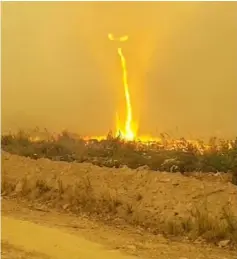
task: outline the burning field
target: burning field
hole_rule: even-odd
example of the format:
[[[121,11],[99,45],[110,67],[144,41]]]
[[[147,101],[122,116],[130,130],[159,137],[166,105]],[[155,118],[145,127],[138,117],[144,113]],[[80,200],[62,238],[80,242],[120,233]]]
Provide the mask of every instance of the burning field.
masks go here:
[[[236,191],[237,179],[237,140],[230,141],[220,140],[213,138],[207,143],[198,140],[174,139],[165,134],[161,134],[159,138],[143,137],[137,134],[138,125],[134,120],[127,75],[126,60],[121,47],[117,49],[121,62],[126,110],[125,122],[121,123],[118,112],[115,135],[111,132],[105,137],[82,137],[65,131],[60,134],[54,135],[47,132],[42,133],[38,129],[30,133],[21,131],[16,134],[6,134],[1,137],[2,149],[8,153],[3,152],[3,170],[2,195],[9,197],[24,199],[33,203],[33,207],[44,202],[44,206],[78,214],[86,213],[103,221],[115,222],[120,225],[129,224],[138,227],[153,234],[162,234],[168,237],[184,237],[190,240],[214,242],[220,246],[229,246],[236,247],[237,239],[237,223],[236,219],[237,195]],[[116,38],[110,33],[108,39],[121,43],[127,41],[127,36]]]
[[[47,255],[52,247],[52,258],[80,257],[77,251],[87,252],[94,250],[83,245],[84,236],[97,244],[109,244],[107,251],[122,250],[139,258],[180,259],[231,259],[236,258],[237,240],[237,168],[236,83],[236,6],[224,4],[180,4],[158,2],[153,4],[113,3],[65,3],[55,4],[51,3],[25,4],[4,4],[3,9],[3,80],[1,154],[2,166],[1,193],[5,240],[2,241],[4,258],[18,256],[39,258],[36,254],[29,255],[43,240],[45,245],[37,250]],[[67,234],[77,235],[79,239],[67,239]],[[23,244],[22,249],[18,248],[17,244]],[[205,140],[197,139],[201,135]],[[24,234],[26,229],[30,235]],[[36,125],[40,126],[31,130]]]
[[[42,133],[37,128],[35,131],[28,133],[21,131],[16,134],[6,134],[2,136],[2,149],[8,152],[33,158],[33,159],[46,158],[56,161],[79,162],[88,162],[100,166],[120,168],[125,166],[134,169],[144,166],[149,170],[188,173],[193,172],[216,173],[220,172],[232,174],[232,183],[237,184],[237,140],[219,140],[213,137],[207,144],[200,140],[172,139],[168,134],[161,134],[160,137],[142,136],[139,132],[139,126],[133,115],[133,106],[131,100],[131,94],[128,81],[127,61],[122,47],[128,40],[128,35],[118,36],[114,36],[111,32],[108,36],[109,40],[115,42],[121,66],[125,113],[122,121],[117,110],[115,134],[111,132],[105,137],[82,137],[65,131],[60,134],[51,134],[46,131]]]
[[[113,136],[110,132],[106,139],[86,139],[66,132],[53,136],[48,133],[42,133],[36,132],[29,134],[21,131],[14,135],[8,134],[2,136],[2,149],[11,153],[34,158],[32,159],[47,158],[55,161],[80,162],[88,162],[100,166],[120,168],[126,166],[132,169],[138,168],[142,166],[155,171],[162,171],[188,173],[192,172],[215,173],[228,173],[232,174],[232,181],[236,185],[237,153],[237,145],[236,141],[226,141],[213,138],[206,144],[200,141],[190,141],[183,139],[173,140],[162,134],[159,141],[151,141],[147,142],[137,141],[127,141]]]

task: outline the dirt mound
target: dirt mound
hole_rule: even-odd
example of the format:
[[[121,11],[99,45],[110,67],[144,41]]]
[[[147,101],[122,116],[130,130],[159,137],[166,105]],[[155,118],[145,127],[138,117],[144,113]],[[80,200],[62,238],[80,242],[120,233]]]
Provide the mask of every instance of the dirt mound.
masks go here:
[[[104,219],[119,218],[131,223],[139,225],[156,232],[160,232],[174,235],[195,230],[195,237],[203,235],[208,239],[223,239],[223,237],[237,239],[237,229],[233,228],[229,237],[230,225],[237,214],[237,187],[218,176],[196,178],[191,176],[188,177],[178,173],[161,173],[150,171],[144,167],[136,170],[132,170],[125,167],[120,169],[99,167],[86,163],[53,162],[46,159],[34,160],[2,152],[2,189],[3,195],[9,195],[13,197],[20,197],[24,196],[35,201],[44,201],[47,206],[56,206],[68,211],[78,212],[82,210],[103,216]],[[215,225],[220,225],[217,230]]]

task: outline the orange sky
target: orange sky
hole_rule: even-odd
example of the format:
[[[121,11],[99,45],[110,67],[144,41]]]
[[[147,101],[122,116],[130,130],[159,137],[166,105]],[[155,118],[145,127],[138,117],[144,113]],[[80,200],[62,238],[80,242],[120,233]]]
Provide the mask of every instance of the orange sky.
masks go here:
[[[139,134],[156,134],[161,131],[188,136],[208,136],[216,134],[226,137],[237,136],[237,22],[237,2],[149,2],[14,2],[3,2],[2,7],[2,130],[32,127],[37,126],[59,131],[64,128],[86,135],[104,135],[114,126],[116,110],[123,113],[124,101],[120,62],[116,51],[118,43],[109,41],[106,35],[111,32],[118,36],[128,34],[130,39],[122,46],[127,60],[129,83],[135,119],[139,122]]]

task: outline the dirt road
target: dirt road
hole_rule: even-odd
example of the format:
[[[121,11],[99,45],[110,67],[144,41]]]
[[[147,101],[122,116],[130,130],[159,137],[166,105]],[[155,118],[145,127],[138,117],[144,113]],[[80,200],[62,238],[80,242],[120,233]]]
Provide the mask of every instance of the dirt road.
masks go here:
[[[125,168],[117,169],[100,168],[86,163],[79,164],[75,163],[55,162],[45,159],[34,160],[4,153],[2,159],[2,259],[45,259],[76,258],[81,259],[104,258],[185,259],[237,259],[237,252],[229,250],[227,246],[222,248],[209,244],[202,238],[188,239],[186,235],[169,235],[166,239],[161,233],[167,229],[167,234],[176,229],[178,219],[182,220],[189,216],[193,207],[199,204],[207,204],[204,211],[209,211],[218,218],[226,204],[236,213],[236,187],[224,180],[214,176],[210,179],[199,179],[191,177],[186,177],[180,174],[158,173],[143,170],[136,171]],[[228,234],[220,241],[228,241]],[[153,232],[149,226],[153,226]]]
[[[99,258],[103,259],[107,258],[122,259],[131,259],[136,257],[127,256],[123,255],[118,251],[114,250],[108,250],[104,248],[100,245],[87,240],[81,237],[70,234],[62,231],[56,228],[51,228],[44,226],[38,225],[29,221],[25,221],[3,216],[2,219],[2,238],[4,242],[13,246],[18,247],[22,249],[27,252],[34,252],[38,254],[40,259],[40,254],[44,254],[50,258],[55,259],[63,259],[67,258],[76,259],[90,259]]]
[[[236,251],[231,251],[201,244],[192,244],[185,242],[178,242],[167,240],[158,235],[156,236],[140,232],[139,229],[129,228],[119,229],[114,225],[108,226],[104,225],[99,222],[94,222],[85,217],[79,217],[72,215],[61,214],[55,211],[48,211],[30,207],[28,203],[24,203],[13,200],[4,200],[2,202],[2,258],[5,259],[19,258],[24,259],[63,259],[67,258],[76,259],[112,258],[116,259],[125,258],[129,259],[140,258],[148,259],[152,258],[169,259],[237,259]]]

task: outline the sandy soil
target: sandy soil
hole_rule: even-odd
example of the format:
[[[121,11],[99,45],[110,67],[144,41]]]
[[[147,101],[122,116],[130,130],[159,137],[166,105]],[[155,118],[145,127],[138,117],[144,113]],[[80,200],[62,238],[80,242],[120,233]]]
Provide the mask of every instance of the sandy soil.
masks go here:
[[[222,178],[222,176],[209,176],[198,179],[194,177],[186,177],[177,173],[159,173],[141,169],[133,170],[127,168],[119,169],[99,167],[85,163],[80,164],[76,163],[57,162],[53,162],[47,159],[32,160],[28,158],[8,154],[4,152],[2,155],[2,173],[3,179],[7,179],[16,183],[25,176],[29,179],[42,179],[55,188],[59,188],[58,183],[62,183],[64,187],[75,185],[87,185],[88,192],[93,192],[95,198],[109,196],[113,199],[117,199],[121,205],[116,211],[119,216],[126,218],[127,207],[132,206],[133,213],[129,213],[128,217],[131,218],[139,215],[139,221],[150,222],[152,218],[162,220],[169,218],[174,219],[182,218],[190,214],[193,208],[204,206],[210,211],[213,216],[221,217],[223,207],[228,205],[232,208],[237,208],[237,189],[234,185]],[[67,198],[66,196],[62,203],[67,203]],[[237,216],[237,209],[233,211]]]
[[[61,259],[69,258],[74,259],[80,259],[109,258],[120,259],[124,258],[131,259],[136,257],[122,255],[119,251],[115,250],[109,250],[104,248],[100,245],[87,240],[82,237],[79,237],[79,235],[73,235],[57,228],[48,227],[37,224],[30,222],[3,216],[2,219],[2,239],[15,247],[19,247],[23,250],[27,252],[34,251],[39,257],[42,252],[50,258]]]
[[[137,258],[182,259],[237,259],[237,252],[215,247],[209,245],[193,244],[185,242],[177,242],[168,240],[158,235],[154,236],[147,233],[143,233],[141,230],[128,227],[121,228],[114,225],[109,226],[92,220],[86,217],[62,214],[54,210],[48,211],[42,211],[41,209],[31,208],[27,203],[4,199],[2,202],[2,258],[7,259],[19,258],[24,259],[32,258],[33,259],[53,259],[76,258],[80,259],[103,258],[113,258],[117,259],[122,258]]]
[[[1,257],[3,259],[49,259],[49,257],[41,253],[33,252],[28,252],[23,249],[25,248],[20,248],[8,243],[7,242],[2,240],[1,248],[2,246]]]
[[[51,241],[46,244],[51,247],[41,247],[40,251],[36,249],[36,244],[40,243],[46,236],[60,244],[65,258],[75,249],[66,242],[78,244],[89,241],[88,246],[93,248],[104,246],[102,253],[117,250],[140,258],[179,259],[205,259],[237,259],[237,253],[229,250],[206,244],[197,239],[194,244],[185,239],[181,241],[167,239],[157,233],[146,231],[133,222],[154,224],[157,220],[161,221],[169,218],[177,220],[191,214],[191,210],[196,206],[205,205],[214,217],[220,217],[223,206],[229,205],[237,215],[237,188],[221,176],[202,176],[200,180],[195,177],[186,177],[180,174],[162,173],[157,173],[142,169],[135,170],[102,168],[87,164],[81,164],[61,162],[53,162],[47,159],[33,160],[2,152],[2,178],[5,183],[14,183],[14,189],[8,192],[3,193],[2,209],[3,223],[3,248],[2,257],[8,259],[9,252],[13,254],[12,258],[61,258],[55,253],[49,253],[48,251],[57,251]],[[78,192],[67,189],[67,185],[71,186],[76,185],[80,190],[82,182],[87,189],[85,203],[89,202],[92,192],[100,206],[106,202],[98,217],[80,213],[76,215],[72,213],[74,204],[71,200]],[[63,189],[61,199],[52,199],[54,203],[46,196],[44,204],[37,194],[21,197],[26,177],[28,182],[33,184],[29,187],[34,189],[35,179],[45,180],[48,186],[52,186],[59,191]],[[111,220],[111,209],[107,208],[115,204],[119,200]],[[30,238],[24,237],[24,232],[31,227]],[[34,234],[42,230],[45,234],[41,236]],[[70,233],[72,241],[64,236]],[[82,259],[91,258],[88,254]],[[22,230],[15,231],[20,225]],[[7,229],[12,229],[9,234]],[[82,250],[78,254],[86,252]]]

